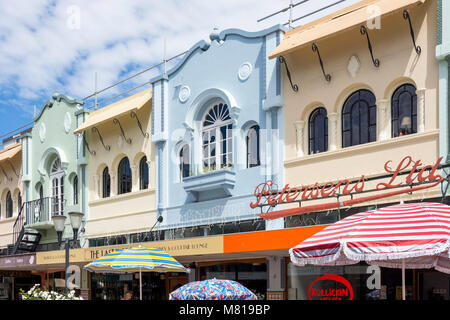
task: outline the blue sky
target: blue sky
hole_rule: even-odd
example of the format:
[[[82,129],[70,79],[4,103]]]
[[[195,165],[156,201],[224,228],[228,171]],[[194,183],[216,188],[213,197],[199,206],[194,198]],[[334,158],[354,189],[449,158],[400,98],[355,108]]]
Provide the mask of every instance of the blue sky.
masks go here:
[[[35,109],[39,111],[55,91],[80,99],[93,94],[96,72],[98,88],[103,88],[130,75],[162,61],[164,54],[164,40],[168,58],[184,51],[200,40],[207,40],[214,27],[221,29],[236,28],[254,31],[289,21],[289,13],[285,12],[259,23],[257,19],[264,17],[289,5],[289,0],[221,0],[213,1],[191,0],[187,1],[171,0],[16,0],[0,2],[0,140],[4,139],[5,134],[32,121]],[[161,71],[155,69],[105,93],[99,97],[100,101],[132,87],[144,83]],[[293,17],[298,17],[338,1],[334,0],[311,0],[294,8]],[[301,25],[360,0],[346,0],[334,6],[298,22],[294,26]],[[91,106],[94,100],[88,100],[85,106]]]

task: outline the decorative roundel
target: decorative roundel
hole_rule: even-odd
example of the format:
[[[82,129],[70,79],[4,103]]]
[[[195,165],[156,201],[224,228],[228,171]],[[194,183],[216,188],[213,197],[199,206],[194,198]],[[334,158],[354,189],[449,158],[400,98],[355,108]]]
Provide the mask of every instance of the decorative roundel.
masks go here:
[[[70,133],[69,132],[71,128],[72,121],[71,116],[69,112],[68,111],[65,115],[64,120],[64,128],[66,133]]]
[[[189,99],[190,95],[190,88],[187,86],[183,86],[180,88],[179,95],[179,99],[181,103],[185,102]]]
[[[44,123],[41,123],[40,127],[39,128],[39,133],[40,141],[43,142],[44,142],[44,141],[46,137],[46,127]]]
[[[241,81],[243,81],[247,80],[250,76],[252,72],[252,64],[249,62],[245,62],[239,67],[238,76]]]

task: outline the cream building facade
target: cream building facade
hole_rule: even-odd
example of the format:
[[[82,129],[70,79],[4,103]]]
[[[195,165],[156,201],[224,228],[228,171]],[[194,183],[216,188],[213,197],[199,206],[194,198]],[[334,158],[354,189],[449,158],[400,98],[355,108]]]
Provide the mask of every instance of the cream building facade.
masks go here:
[[[390,165],[394,167],[406,156],[410,156],[414,161],[421,160],[423,164],[434,164],[439,157],[438,94],[438,64],[434,55],[436,43],[436,1],[393,1],[363,1],[321,19],[288,32],[282,44],[271,54],[272,58],[284,56],[292,77],[285,76],[285,181],[292,186],[321,184],[342,179],[357,179],[364,175],[368,178],[385,173],[384,164],[391,159]],[[436,187],[423,192],[390,198],[388,202],[438,197],[440,188]],[[404,135],[399,135],[401,123],[407,116],[412,124]],[[327,123],[323,125],[325,133],[313,127],[317,116],[322,116]],[[345,109],[348,104],[359,105],[360,115],[355,115]],[[409,25],[410,20],[416,46],[421,46],[421,52],[416,51]],[[408,116],[403,111],[408,103],[412,111]],[[318,146],[319,135],[326,141],[325,145]],[[361,129],[354,136],[346,137],[354,130]],[[364,113],[362,106],[366,103],[371,104]],[[369,203],[374,204],[386,202],[385,199]],[[297,93],[291,87],[296,84],[299,88]],[[365,120],[367,132],[362,134]],[[406,102],[405,93],[411,101]],[[410,15],[408,21],[405,11]]]
[[[99,241],[95,245],[108,244],[102,241],[108,237],[148,232],[155,222],[155,180],[154,151],[149,134],[151,130],[151,90],[145,90],[127,98],[90,113],[87,119],[74,133],[79,134],[84,134],[89,156],[89,215],[86,231],[90,240]]]
[[[13,235],[13,227],[22,205],[23,189],[23,185],[21,179],[21,171],[22,149],[21,143],[15,143],[11,145],[5,146],[3,150],[0,150],[0,249],[5,249],[12,243]]]

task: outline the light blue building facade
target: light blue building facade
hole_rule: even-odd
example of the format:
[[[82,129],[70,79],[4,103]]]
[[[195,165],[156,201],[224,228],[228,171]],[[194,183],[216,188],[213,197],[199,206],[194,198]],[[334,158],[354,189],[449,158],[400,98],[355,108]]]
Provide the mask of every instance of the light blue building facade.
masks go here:
[[[159,225],[159,230],[173,230],[172,236],[167,231],[165,238],[177,237],[176,233],[188,228],[193,229],[198,227],[198,235],[223,233],[213,229],[231,223],[261,223],[258,230],[283,228],[283,221],[264,222],[257,217],[258,211],[250,208],[250,202],[254,200],[253,193],[256,185],[267,180],[272,180],[278,185],[283,185],[283,81],[279,62],[275,59],[269,61],[268,56],[279,44],[285,31],[280,25],[258,32],[247,32],[236,29],[230,29],[219,32],[216,28],[210,35],[210,42],[200,41],[193,46],[176,66],[159,77],[152,79],[153,95],[152,140],[156,147],[157,179],[157,208],[164,221]]]

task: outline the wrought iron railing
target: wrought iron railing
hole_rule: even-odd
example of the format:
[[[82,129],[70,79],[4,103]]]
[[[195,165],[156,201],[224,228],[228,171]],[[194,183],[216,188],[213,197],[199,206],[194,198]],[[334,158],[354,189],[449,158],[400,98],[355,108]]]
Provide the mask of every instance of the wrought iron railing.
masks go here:
[[[65,199],[62,197],[49,197],[27,202],[25,204],[26,224],[32,224],[42,222],[47,222],[51,221],[51,215],[63,215],[65,206]]]

